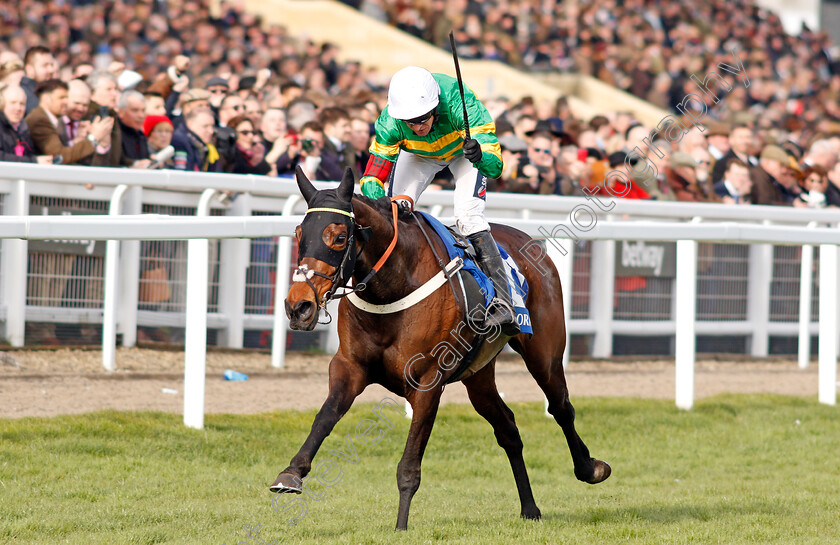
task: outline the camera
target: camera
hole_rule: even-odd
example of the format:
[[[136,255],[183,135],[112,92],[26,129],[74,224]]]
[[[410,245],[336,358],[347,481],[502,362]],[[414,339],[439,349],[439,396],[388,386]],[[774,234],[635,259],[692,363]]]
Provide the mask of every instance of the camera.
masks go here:
[[[301,139],[301,146],[302,150],[308,152],[312,152],[316,147],[316,141],[312,139]]]
[[[109,108],[106,106],[102,105],[99,107],[99,111],[98,114],[101,119],[103,119],[110,116]]]

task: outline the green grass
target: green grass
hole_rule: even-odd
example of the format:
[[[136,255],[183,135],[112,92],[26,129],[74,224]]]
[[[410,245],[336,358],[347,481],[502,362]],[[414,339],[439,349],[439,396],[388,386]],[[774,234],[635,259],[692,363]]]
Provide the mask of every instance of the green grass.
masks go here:
[[[413,502],[408,533],[394,534],[397,500],[395,474],[409,425],[402,419],[374,447],[356,443],[359,465],[343,461],[324,478],[342,477],[332,488],[312,487],[321,500],[309,499],[307,515],[294,526],[285,522],[299,512],[295,507],[278,514],[266,487],[295,453],[307,434],[315,411],[274,413],[254,416],[207,416],[205,431],[186,429],[177,414],[107,412],[47,419],[0,420],[0,543],[51,544],[262,543],[246,534],[244,526],[261,526],[260,537],[266,543],[442,543],[685,544],[840,544],[840,430],[837,407],[825,407],[809,399],[769,396],[722,396],[699,402],[692,412],[677,411],[668,401],[587,398],[576,400],[578,430],[594,455],[612,463],[613,476],[597,487],[576,482],[563,435],[537,404],[514,404],[532,485],[544,518],[538,522],[522,520],[510,468],[487,423],[466,406],[442,407],[424,460],[422,484]],[[317,460],[340,448],[361,419],[372,417],[372,405],[355,406],[326,441]],[[279,496],[278,508],[302,496]]]

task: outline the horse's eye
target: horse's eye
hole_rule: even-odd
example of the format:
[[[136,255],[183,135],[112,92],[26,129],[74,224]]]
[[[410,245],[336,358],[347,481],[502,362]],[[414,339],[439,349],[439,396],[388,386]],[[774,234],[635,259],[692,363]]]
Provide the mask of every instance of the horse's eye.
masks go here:
[[[341,234],[337,236],[335,242],[337,244],[342,244],[346,242],[347,238],[345,234]]]

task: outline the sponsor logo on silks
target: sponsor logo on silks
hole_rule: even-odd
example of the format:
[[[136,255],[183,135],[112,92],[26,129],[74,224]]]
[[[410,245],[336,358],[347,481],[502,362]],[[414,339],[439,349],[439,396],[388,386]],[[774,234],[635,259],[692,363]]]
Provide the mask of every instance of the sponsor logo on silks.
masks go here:
[[[486,176],[480,175],[481,176],[479,180],[477,180],[474,193],[474,197],[480,198],[484,200],[486,196],[487,180]]]
[[[533,331],[529,331],[531,328],[531,324],[530,315],[525,307],[515,307],[516,316],[516,320],[522,331],[526,333],[530,333]],[[527,328],[528,330],[522,329]]]

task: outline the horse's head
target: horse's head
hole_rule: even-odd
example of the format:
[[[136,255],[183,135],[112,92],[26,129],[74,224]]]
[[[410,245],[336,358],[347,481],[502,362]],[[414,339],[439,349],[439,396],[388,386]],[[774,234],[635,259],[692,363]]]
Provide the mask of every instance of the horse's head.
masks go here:
[[[355,236],[357,231],[351,202],[355,180],[351,170],[347,169],[338,188],[318,191],[298,166],[296,170],[296,177],[299,188],[308,206],[304,220],[296,229],[296,237],[299,243],[298,269],[294,272],[292,285],[285,301],[285,308],[292,329],[310,331],[317,325],[319,308],[335,293],[336,289],[345,285],[352,275],[356,259]]]

